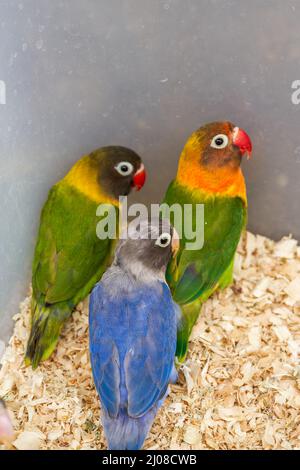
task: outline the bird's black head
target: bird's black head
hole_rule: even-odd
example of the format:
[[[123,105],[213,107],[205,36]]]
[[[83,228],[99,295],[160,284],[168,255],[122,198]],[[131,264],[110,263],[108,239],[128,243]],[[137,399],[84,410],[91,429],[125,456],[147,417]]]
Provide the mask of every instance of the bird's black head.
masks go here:
[[[110,146],[106,147],[103,147],[91,153],[90,157],[93,163],[98,166],[98,180],[100,185],[104,192],[117,199],[120,196],[125,196],[129,194],[132,188],[139,190],[143,187],[146,177],[144,166],[139,155],[132,150],[125,147],[117,146]]]

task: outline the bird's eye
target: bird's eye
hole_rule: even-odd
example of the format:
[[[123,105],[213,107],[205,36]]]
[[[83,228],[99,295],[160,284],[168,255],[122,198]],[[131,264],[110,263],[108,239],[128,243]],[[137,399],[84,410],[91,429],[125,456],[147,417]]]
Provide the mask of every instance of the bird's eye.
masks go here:
[[[166,232],[167,233],[162,233],[157,240],[156,239],[155,245],[162,247],[166,247],[170,244],[171,240],[171,236],[170,234]]]
[[[124,162],[117,163],[119,164],[115,166],[115,168],[118,172],[120,174],[123,176],[127,176],[131,174],[132,174],[133,170],[134,169],[132,164],[128,162],[122,161]]]
[[[224,134],[219,134],[215,136],[214,136],[211,142],[211,147],[218,149],[222,149],[226,147],[228,144],[228,137]]]

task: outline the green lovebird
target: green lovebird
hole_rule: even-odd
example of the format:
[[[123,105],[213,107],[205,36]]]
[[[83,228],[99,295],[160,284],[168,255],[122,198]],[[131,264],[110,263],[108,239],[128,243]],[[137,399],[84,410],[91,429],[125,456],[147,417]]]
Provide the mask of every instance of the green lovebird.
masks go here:
[[[201,310],[201,306],[216,289],[228,286],[232,283],[234,257],[241,234],[246,225],[247,215],[247,202],[245,181],[240,166],[243,154],[250,156],[252,146],[249,136],[241,129],[228,122],[214,122],[203,126],[190,136],[181,154],[176,178],[170,184],[163,202],[169,205],[169,216],[178,233],[181,234],[180,248],[176,259],[169,264],[166,275],[174,300],[182,309],[182,321],[179,329],[176,356],[181,363],[186,357],[189,336]],[[190,235],[185,233],[185,228],[170,209],[173,204],[180,205],[183,213],[184,205],[189,204],[192,209],[191,226],[193,231],[204,229],[203,246],[192,250]],[[204,221],[201,225],[195,216],[197,204],[204,204]]]
[[[101,148],[82,158],[74,165],[64,178],[51,188],[46,202],[42,210],[32,269],[32,324],[24,363],[36,368],[40,362],[49,358],[56,346],[63,324],[70,316],[75,306],[87,296],[110,263],[114,240],[97,236],[96,229],[99,219],[95,213],[101,204],[110,204],[115,210],[118,220],[119,197],[128,195],[132,187],[141,188],[145,181],[145,171],[140,157],[133,151],[124,147],[110,146]]]

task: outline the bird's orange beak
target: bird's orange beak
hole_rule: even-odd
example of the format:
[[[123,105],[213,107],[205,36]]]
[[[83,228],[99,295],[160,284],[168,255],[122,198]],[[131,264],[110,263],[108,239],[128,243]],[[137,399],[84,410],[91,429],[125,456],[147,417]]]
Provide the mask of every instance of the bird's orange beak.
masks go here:
[[[146,178],[146,174],[145,169],[143,164],[142,163],[138,171],[134,174],[133,179],[132,186],[136,188],[137,191],[139,191],[143,186],[145,182]]]
[[[238,127],[233,128],[233,144],[239,148],[242,154],[247,153],[247,158],[248,160],[251,156],[252,148],[252,144],[250,138],[246,132]]]

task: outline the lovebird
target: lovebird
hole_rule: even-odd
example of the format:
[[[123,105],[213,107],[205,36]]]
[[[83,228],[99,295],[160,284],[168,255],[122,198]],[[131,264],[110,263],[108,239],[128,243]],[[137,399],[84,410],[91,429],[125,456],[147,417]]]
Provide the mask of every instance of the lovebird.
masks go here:
[[[185,360],[187,352],[189,336],[201,310],[201,306],[216,289],[224,288],[232,283],[234,257],[240,237],[247,220],[247,201],[245,180],[240,166],[243,154],[250,156],[252,149],[251,140],[245,131],[229,122],[212,122],[196,130],[188,139],[181,154],[176,177],[169,186],[163,202],[170,206],[177,203],[184,213],[184,204],[191,204],[193,210],[191,220],[193,230],[204,230],[204,245],[196,249],[190,249],[190,235],[185,233],[185,227],[175,220],[174,213],[169,210],[169,216],[181,238],[179,251],[175,260],[171,260],[167,269],[166,278],[172,292],[174,301],[180,305],[182,312],[182,321],[179,329],[176,355],[180,363]],[[202,227],[195,215],[197,204],[204,204],[204,219]]]
[[[40,362],[49,358],[56,346],[63,324],[70,316],[75,306],[86,297],[99,279],[111,261],[114,240],[108,237],[102,239],[97,236],[96,229],[99,222],[96,212],[100,205],[109,204],[114,208],[117,217],[119,209],[119,196],[128,195],[132,187],[141,188],[145,181],[145,169],[140,157],[133,151],[127,148],[118,146],[110,146],[101,148],[82,158],[72,167],[65,177],[51,188],[46,202],[42,210],[32,269],[32,325],[25,358],[25,363],[35,369]]]
[[[168,392],[168,384],[177,380],[177,373],[174,365],[178,322],[180,321],[178,308],[173,301],[169,288],[165,281],[165,271],[169,260],[179,247],[177,234],[166,220],[152,220],[149,225],[147,220],[140,223],[139,239],[129,238],[119,241],[113,263],[91,293],[89,311],[90,357],[95,385],[101,402],[103,428],[110,450],[137,450],[141,448],[154,419]]]
[[[3,443],[10,442],[14,439],[15,436],[12,424],[9,415],[7,411],[6,406],[4,401],[0,399],[0,443],[3,442]]]

